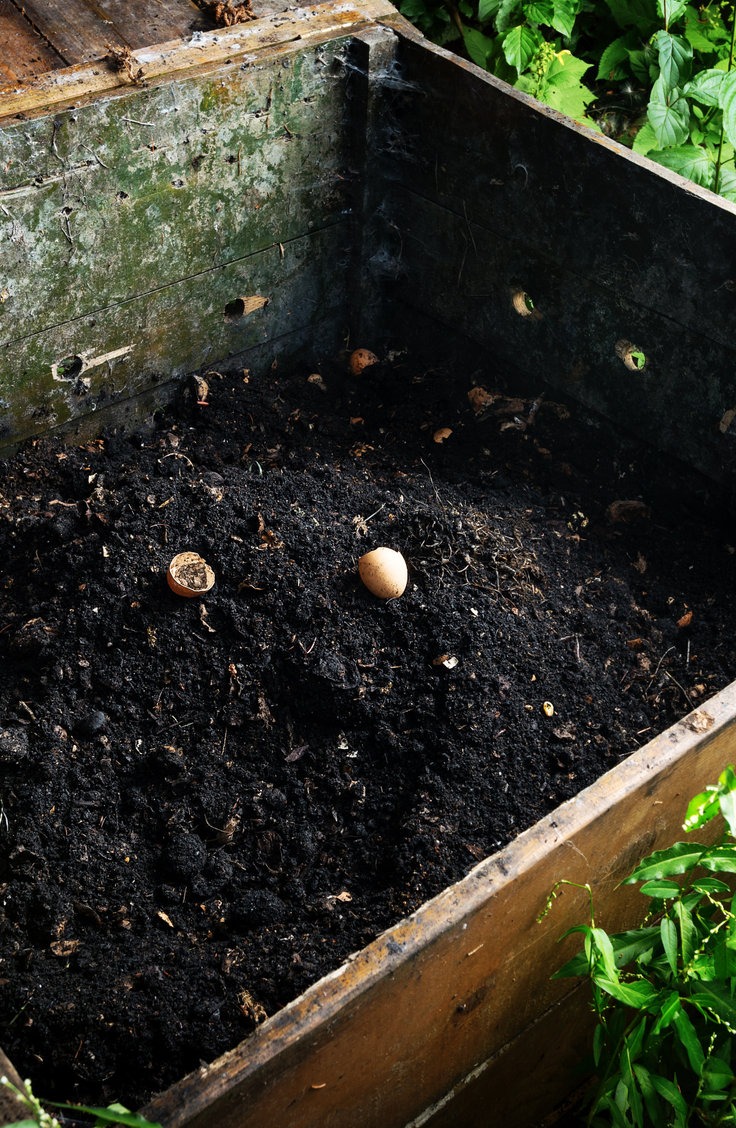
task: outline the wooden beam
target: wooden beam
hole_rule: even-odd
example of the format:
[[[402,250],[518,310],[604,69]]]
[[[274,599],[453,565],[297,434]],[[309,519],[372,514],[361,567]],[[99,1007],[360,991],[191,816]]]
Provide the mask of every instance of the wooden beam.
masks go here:
[[[107,23],[83,0],[22,0],[23,13],[37,32],[70,64],[79,64],[101,59],[107,54],[109,44],[124,48],[126,42],[116,31],[111,23]]]
[[[107,19],[131,48],[137,49],[191,35],[194,25],[202,25],[202,10],[191,0],[94,0],[94,9]]]
[[[184,43],[179,40],[131,52],[131,69],[134,74],[141,72],[140,82],[152,83],[173,76],[233,62],[297,42],[326,42],[395,15],[395,10],[387,0],[361,0],[360,4],[348,0],[327,0],[323,3],[301,9],[299,18],[276,16],[211,32],[197,33]],[[131,78],[105,65],[75,66],[19,84],[17,88],[4,94],[0,106],[0,125],[19,115],[28,117],[46,113],[65,104],[84,102],[104,94],[131,88]]]
[[[0,98],[6,86],[30,80],[37,76],[65,66],[65,62],[28,23],[10,0],[0,0],[0,42],[2,46],[2,59],[0,59]]]

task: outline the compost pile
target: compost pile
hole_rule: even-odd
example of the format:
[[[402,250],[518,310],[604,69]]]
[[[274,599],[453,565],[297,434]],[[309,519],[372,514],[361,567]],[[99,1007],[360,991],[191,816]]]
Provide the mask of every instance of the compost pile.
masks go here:
[[[350,377],[341,359],[335,370],[212,374],[188,384],[178,403],[141,436],[108,435],[79,447],[37,440],[0,468],[0,682],[0,1022],[5,1050],[42,1096],[134,1106],[235,1043],[326,972],[729,681],[736,671],[732,545],[711,518],[655,495],[654,461],[635,449],[611,451],[599,430],[530,387],[518,400],[500,392],[488,374],[443,374],[398,357]],[[360,555],[383,544],[404,553],[410,581],[402,598],[382,601],[363,588],[356,569]],[[184,599],[166,586],[167,563],[181,551],[198,552],[215,572],[216,586],[204,597]]]

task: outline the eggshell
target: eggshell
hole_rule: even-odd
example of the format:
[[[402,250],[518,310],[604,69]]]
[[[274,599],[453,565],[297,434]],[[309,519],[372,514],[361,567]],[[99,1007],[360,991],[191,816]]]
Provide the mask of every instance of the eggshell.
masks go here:
[[[167,581],[169,586],[174,593],[181,596],[190,598],[204,595],[214,586],[215,576],[211,567],[196,553],[188,551],[177,554],[171,561],[167,573]]]
[[[359,376],[365,369],[373,366],[379,363],[379,358],[370,350],[363,348],[358,348],[352,352],[349,358],[348,365],[350,371],[353,376]]]
[[[381,599],[390,599],[400,597],[406,589],[408,578],[407,564],[401,553],[388,547],[379,547],[361,556],[358,563],[359,575],[363,583],[370,592]]]

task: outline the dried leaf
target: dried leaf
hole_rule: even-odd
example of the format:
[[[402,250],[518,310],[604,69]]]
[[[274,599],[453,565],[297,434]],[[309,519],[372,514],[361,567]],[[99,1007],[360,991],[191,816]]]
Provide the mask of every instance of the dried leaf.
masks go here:
[[[693,611],[688,609],[677,621],[677,627],[683,629],[688,627],[691,625],[693,618]]]

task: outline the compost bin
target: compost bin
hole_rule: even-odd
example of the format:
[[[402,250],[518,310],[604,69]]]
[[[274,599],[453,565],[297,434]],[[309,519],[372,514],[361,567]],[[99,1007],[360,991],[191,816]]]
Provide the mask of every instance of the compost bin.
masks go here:
[[[75,56],[83,25],[60,27],[55,5],[24,5],[38,29],[50,12],[41,54],[23,71],[10,68],[0,105],[0,220],[4,251],[0,281],[2,438],[6,448],[61,428],[74,441],[112,425],[135,425],[173,395],[186,375],[226,364],[261,372],[361,340],[380,351],[405,346],[460,363],[488,351],[500,366],[531,376],[717,484],[726,500],[732,488],[736,376],[732,333],[736,252],[735,207],[545,108],[421,38],[382,0],[355,5],[341,1],[187,36],[183,25],[166,24],[174,39],[152,46],[105,28],[106,54],[89,23],[90,47]],[[143,1111],[169,1128],[278,1126],[505,1125],[538,1124],[570,1090],[585,1025],[583,995],[549,978],[564,956],[557,937],[585,915],[585,897],[570,894],[542,925],[535,922],[556,879],[590,882],[612,928],[636,919],[636,896],[616,889],[639,856],[676,838],[686,801],[733,760],[736,689],[731,685],[389,931],[267,1021],[240,1046],[176,1084]],[[2,10],[20,36],[15,8]]]

